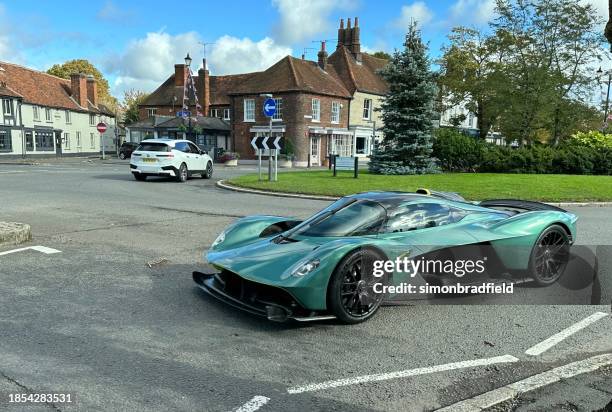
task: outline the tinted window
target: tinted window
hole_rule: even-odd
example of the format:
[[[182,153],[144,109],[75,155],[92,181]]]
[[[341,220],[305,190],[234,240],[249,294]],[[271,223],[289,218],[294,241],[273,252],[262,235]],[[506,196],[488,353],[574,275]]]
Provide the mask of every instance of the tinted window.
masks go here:
[[[334,208],[328,208],[324,211],[312,217],[296,228],[290,235],[297,235],[319,237],[364,236],[362,235],[377,234],[386,216],[385,209],[379,204],[374,202],[362,200],[353,202]]]
[[[163,152],[168,152],[169,150],[169,146],[163,143],[141,143],[139,147],[138,145],[137,151],[144,151]]]
[[[401,232],[414,230],[445,225],[458,220],[464,216],[459,213],[451,213],[451,209],[447,206],[435,203],[415,203],[400,206],[388,213],[388,220],[385,226],[385,232]]]
[[[175,150],[176,150],[183,152],[188,153],[190,152],[188,143],[186,142],[177,142],[175,145]]]
[[[189,142],[189,146],[191,153],[199,153],[200,151],[194,144],[190,143]]]

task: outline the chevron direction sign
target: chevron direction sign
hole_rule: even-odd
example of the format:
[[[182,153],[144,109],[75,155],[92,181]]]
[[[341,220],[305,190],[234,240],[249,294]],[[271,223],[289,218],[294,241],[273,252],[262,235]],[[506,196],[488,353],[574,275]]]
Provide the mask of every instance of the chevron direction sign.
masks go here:
[[[273,137],[263,136],[256,136],[251,141],[251,145],[255,150],[262,149],[266,150],[271,149],[282,150],[282,137],[280,136]]]

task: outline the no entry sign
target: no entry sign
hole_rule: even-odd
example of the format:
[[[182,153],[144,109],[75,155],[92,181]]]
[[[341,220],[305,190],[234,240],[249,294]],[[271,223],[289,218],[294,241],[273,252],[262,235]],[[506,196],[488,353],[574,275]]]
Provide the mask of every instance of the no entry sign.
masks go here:
[[[98,132],[102,134],[103,133],[107,130],[107,125],[103,122],[101,122],[97,124],[97,128]]]

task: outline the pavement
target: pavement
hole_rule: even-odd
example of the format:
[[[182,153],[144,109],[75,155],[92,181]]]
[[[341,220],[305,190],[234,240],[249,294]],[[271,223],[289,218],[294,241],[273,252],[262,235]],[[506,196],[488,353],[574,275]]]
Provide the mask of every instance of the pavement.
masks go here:
[[[281,214],[304,218],[327,205],[330,201],[270,197],[224,190],[215,186],[215,181],[254,171],[255,167],[217,168],[213,180],[195,178],[182,185],[165,178],[136,182],[128,172],[128,161],[0,165],[0,195],[3,220],[26,222],[32,226],[33,240],[18,247],[0,247],[0,278],[4,287],[0,299],[0,410],[134,410],[277,411],[281,410],[422,411],[446,407],[565,365],[612,353],[612,322],[609,305],[435,305],[387,306],[366,323],[346,327],[331,321],[305,325],[273,323],[239,312],[207,297],[193,284],[190,272],[206,268],[201,256],[221,230],[238,217],[254,214]],[[506,410],[549,410],[564,407],[587,411],[604,407],[612,398],[612,377],[607,366],[560,380],[520,395]],[[584,245],[612,245],[610,207],[578,207],[571,210],[580,216],[578,243]],[[73,403],[9,404],[8,393],[72,392]]]

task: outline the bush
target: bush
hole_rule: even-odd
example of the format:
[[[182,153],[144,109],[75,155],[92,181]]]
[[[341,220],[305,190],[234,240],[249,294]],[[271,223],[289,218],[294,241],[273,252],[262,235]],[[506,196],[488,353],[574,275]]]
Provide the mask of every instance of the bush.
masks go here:
[[[454,129],[444,128],[437,131],[437,136],[434,146],[434,154],[443,170],[451,172],[531,173],[586,174],[595,174],[608,175],[612,174],[612,136],[603,134],[599,132],[577,133],[558,147],[536,145],[518,148],[513,148],[489,144],[475,138],[467,136]]]
[[[446,128],[442,128],[437,130],[437,135],[433,147],[433,157],[437,158],[439,164],[444,170],[458,172],[474,172],[479,168],[482,163],[485,146],[481,141],[465,135],[454,129]]]

